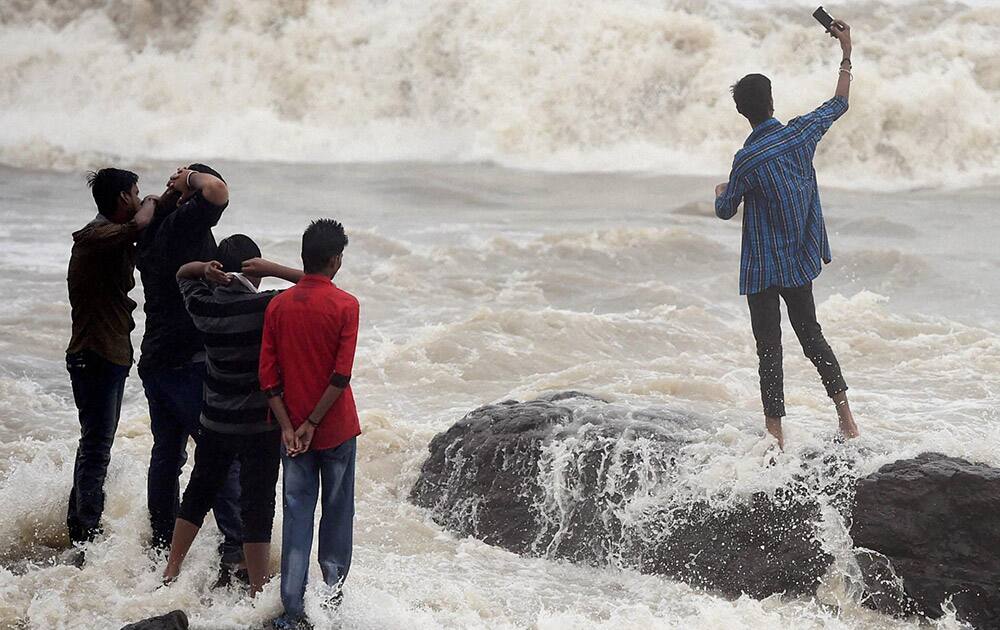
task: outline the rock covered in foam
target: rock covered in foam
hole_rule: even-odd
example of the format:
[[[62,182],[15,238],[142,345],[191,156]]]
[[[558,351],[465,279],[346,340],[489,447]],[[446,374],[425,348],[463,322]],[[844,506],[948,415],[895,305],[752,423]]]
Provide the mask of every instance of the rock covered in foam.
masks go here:
[[[922,614],[935,617],[943,615],[942,605],[949,598],[958,618],[978,628],[1000,628],[1000,469],[934,453],[924,453],[915,458],[894,462],[858,481],[851,533],[871,596],[866,602],[874,608],[894,614]]]
[[[817,541],[818,502],[790,486],[768,493],[706,499],[704,492],[686,491],[676,458],[681,448],[695,440],[697,432],[711,426],[707,419],[666,410],[632,411],[571,391],[528,402],[510,401],[477,409],[431,441],[429,456],[410,495],[415,504],[431,509],[436,522],[462,535],[469,535],[516,553],[633,568],[669,576],[731,596],[746,593],[759,599],[780,592],[792,595],[813,593],[832,559]]]

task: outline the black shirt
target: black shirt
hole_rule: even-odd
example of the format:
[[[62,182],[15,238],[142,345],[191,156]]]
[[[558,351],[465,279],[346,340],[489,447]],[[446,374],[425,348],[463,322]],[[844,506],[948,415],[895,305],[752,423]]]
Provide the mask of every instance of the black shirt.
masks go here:
[[[211,228],[217,224],[228,204],[217,206],[204,199],[201,191],[196,191],[189,199],[172,210],[158,205],[152,221],[139,238],[137,264],[144,289],[146,322],[138,368],[141,375],[144,371],[178,367],[195,360],[203,360],[204,348],[203,335],[194,325],[185,307],[175,276],[180,266],[192,261],[207,261],[215,258],[217,247]]]

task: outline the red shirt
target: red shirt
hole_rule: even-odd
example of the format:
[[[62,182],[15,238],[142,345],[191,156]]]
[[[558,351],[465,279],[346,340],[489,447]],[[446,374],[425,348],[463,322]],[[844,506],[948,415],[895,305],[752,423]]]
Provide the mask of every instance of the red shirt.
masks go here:
[[[327,276],[314,274],[303,276],[296,285],[273,299],[266,309],[259,367],[259,380],[263,391],[284,387],[283,399],[294,428],[300,426],[312,411],[331,382],[347,385],[316,429],[310,447],[311,451],[334,448],[361,433],[356,407],[349,381],[352,371],[358,333],[359,303],[355,297],[335,286]]]

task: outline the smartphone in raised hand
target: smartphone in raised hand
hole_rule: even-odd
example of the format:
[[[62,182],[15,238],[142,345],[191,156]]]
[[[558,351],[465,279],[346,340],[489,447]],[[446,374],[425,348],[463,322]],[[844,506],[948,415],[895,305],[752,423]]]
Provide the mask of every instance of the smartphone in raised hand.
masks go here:
[[[813,14],[813,17],[832,35],[832,31],[834,19],[822,6],[819,6]]]

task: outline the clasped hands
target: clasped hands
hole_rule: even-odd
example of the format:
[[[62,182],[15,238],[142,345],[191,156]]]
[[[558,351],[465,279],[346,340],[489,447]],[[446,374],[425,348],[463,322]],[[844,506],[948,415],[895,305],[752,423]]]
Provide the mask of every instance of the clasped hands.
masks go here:
[[[306,419],[296,430],[289,426],[287,429],[282,429],[282,442],[288,455],[294,457],[309,450],[314,434],[316,427]]]

